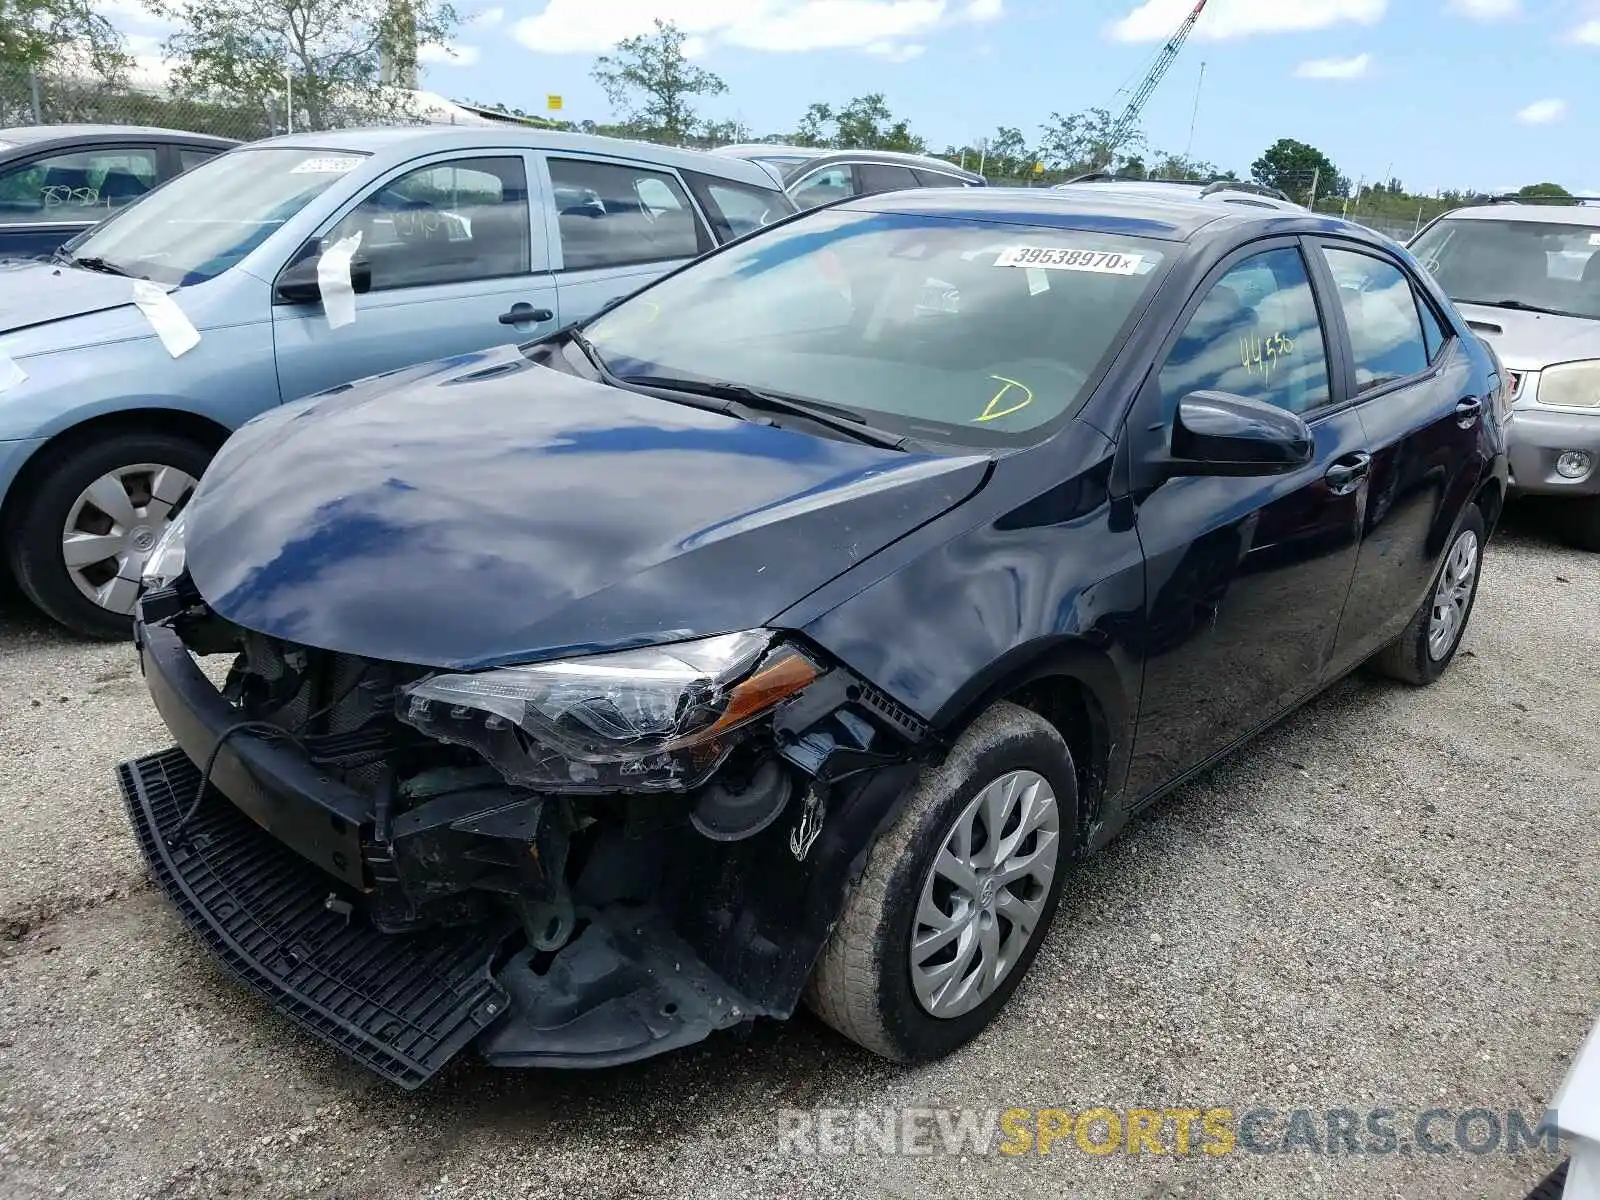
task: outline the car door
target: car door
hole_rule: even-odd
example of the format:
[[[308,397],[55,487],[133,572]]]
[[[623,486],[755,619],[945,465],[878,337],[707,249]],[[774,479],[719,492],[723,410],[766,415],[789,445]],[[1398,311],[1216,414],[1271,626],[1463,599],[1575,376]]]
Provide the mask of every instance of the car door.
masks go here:
[[[685,261],[713,247],[715,243],[683,180],[673,169],[619,159],[549,153],[541,158],[549,189],[548,253],[556,268],[556,285],[563,324],[587,317],[611,301],[631,293]]]
[[[158,147],[149,144],[117,143],[49,151],[0,168],[0,257],[17,258],[47,257],[58,247],[143,195],[161,181]]]
[[[1302,250],[1294,238],[1252,244],[1224,261],[1197,291],[1134,405],[1124,428],[1133,461],[1135,519],[1146,561],[1145,667],[1130,779],[1131,795],[1141,798],[1237,741],[1311,693],[1323,679],[1356,560],[1364,482],[1357,469],[1367,441],[1358,415],[1341,402],[1336,343],[1321,312]],[[1168,454],[1176,406],[1183,395],[1213,389],[1269,402],[1303,416],[1315,439],[1313,463],[1287,474],[1258,477],[1163,477],[1137,465],[1161,462]]]
[[[274,303],[273,322],[280,391],[286,401],[369,374],[531,338],[556,327],[556,290],[547,259],[543,203],[530,202],[528,157],[521,151],[485,150],[436,156],[398,168],[348,205],[285,265],[286,270],[332,246],[361,235],[354,257],[371,265],[371,290],[354,299],[354,321],[334,327],[324,303]]]
[[[1322,238],[1311,251],[1325,265],[1328,284],[1339,298],[1334,315],[1350,345],[1348,390],[1355,398],[1372,456],[1368,498],[1356,571],[1331,670],[1349,670],[1400,634],[1423,600],[1459,512],[1474,490],[1485,464],[1478,449],[1480,427],[1494,398],[1483,393],[1472,360],[1399,259],[1373,247]]]

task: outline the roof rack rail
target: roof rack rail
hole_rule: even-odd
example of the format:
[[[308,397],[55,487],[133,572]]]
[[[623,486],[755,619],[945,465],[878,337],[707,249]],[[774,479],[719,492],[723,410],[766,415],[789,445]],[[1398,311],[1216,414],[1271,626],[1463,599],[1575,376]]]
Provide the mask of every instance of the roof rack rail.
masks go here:
[[[1250,181],[1231,179],[1214,179],[1202,191],[1203,196],[1210,195],[1223,191],[1233,191],[1259,195],[1292,203],[1291,198],[1280,189]]]
[[[1590,203],[1600,203],[1600,196],[1586,195],[1573,195],[1555,196],[1539,195],[1527,196],[1511,193],[1479,197],[1472,197],[1469,202],[1496,204],[1514,203],[1543,204],[1569,204],[1580,205]]]

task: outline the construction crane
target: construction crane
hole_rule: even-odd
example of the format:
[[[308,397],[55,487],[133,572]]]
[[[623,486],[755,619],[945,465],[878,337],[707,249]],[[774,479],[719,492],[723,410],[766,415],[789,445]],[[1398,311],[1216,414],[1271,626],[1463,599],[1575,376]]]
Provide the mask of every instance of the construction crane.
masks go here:
[[[1115,157],[1116,151],[1130,139],[1147,103],[1177,57],[1206,7],[1207,0],[1198,0],[1195,6],[1164,46],[1147,74],[1118,118],[1108,139],[1106,151],[1108,161]]]

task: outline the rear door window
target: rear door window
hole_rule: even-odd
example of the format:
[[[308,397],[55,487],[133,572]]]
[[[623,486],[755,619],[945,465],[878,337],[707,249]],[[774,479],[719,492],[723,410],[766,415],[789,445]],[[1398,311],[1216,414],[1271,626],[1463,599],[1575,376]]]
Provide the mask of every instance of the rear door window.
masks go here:
[[[1353,352],[1357,390],[1362,393],[1427,370],[1431,356],[1412,286],[1398,266],[1364,253],[1323,247],[1323,252],[1336,281]]]
[[[962,178],[936,171],[920,168],[914,168],[912,172],[920,186],[932,188],[955,187],[969,186],[969,182]]]
[[[671,173],[628,165],[578,159],[550,158],[549,163],[565,270],[576,270],[646,263],[693,257],[714,244],[696,214],[682,183]]]
[[[865,194],[911,189],[919,186],[918,180],[909,167],[878,163],[866,163],[858,166],[857,170],[861,181],[861,191]]]

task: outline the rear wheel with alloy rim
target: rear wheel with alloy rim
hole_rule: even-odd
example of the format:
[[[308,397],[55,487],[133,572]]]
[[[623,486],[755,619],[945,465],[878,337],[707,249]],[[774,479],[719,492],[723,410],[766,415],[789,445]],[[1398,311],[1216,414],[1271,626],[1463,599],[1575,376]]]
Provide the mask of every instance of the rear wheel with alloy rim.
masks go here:
[[[1372,666],[1378,673],[1418,686],[1430,685],[1443,674],[1457,653],[1473,609],[1480,576],[1486,527],[1481,511],[1474,505],[1469,508],[1448,546],[1426,598],[1403,634],[1372,659]]]
[[[1076,776],[1071,755],[1059,732],[1036,713],[1003,701],[988,709],[961,734],[940,766],[925,769],[908,795],[900,817],[873,848],[864,877],[848,901],[808,985],[806,1002],[829,1025],[870,1050],[897,1061],[924,1061],[941,1056],[971,1039],[993,1019],[1022,980],[1052,920],[1074,849],[1078,815]]]
[[[98,638],[128,637],[144,564],[168,524],[188,501],[212,453],[200,443],[166,434],[113,434],[63,449],[18,483],[23,489],[4,537],[11,569],[24,593],[49,616],[77,632]]]

